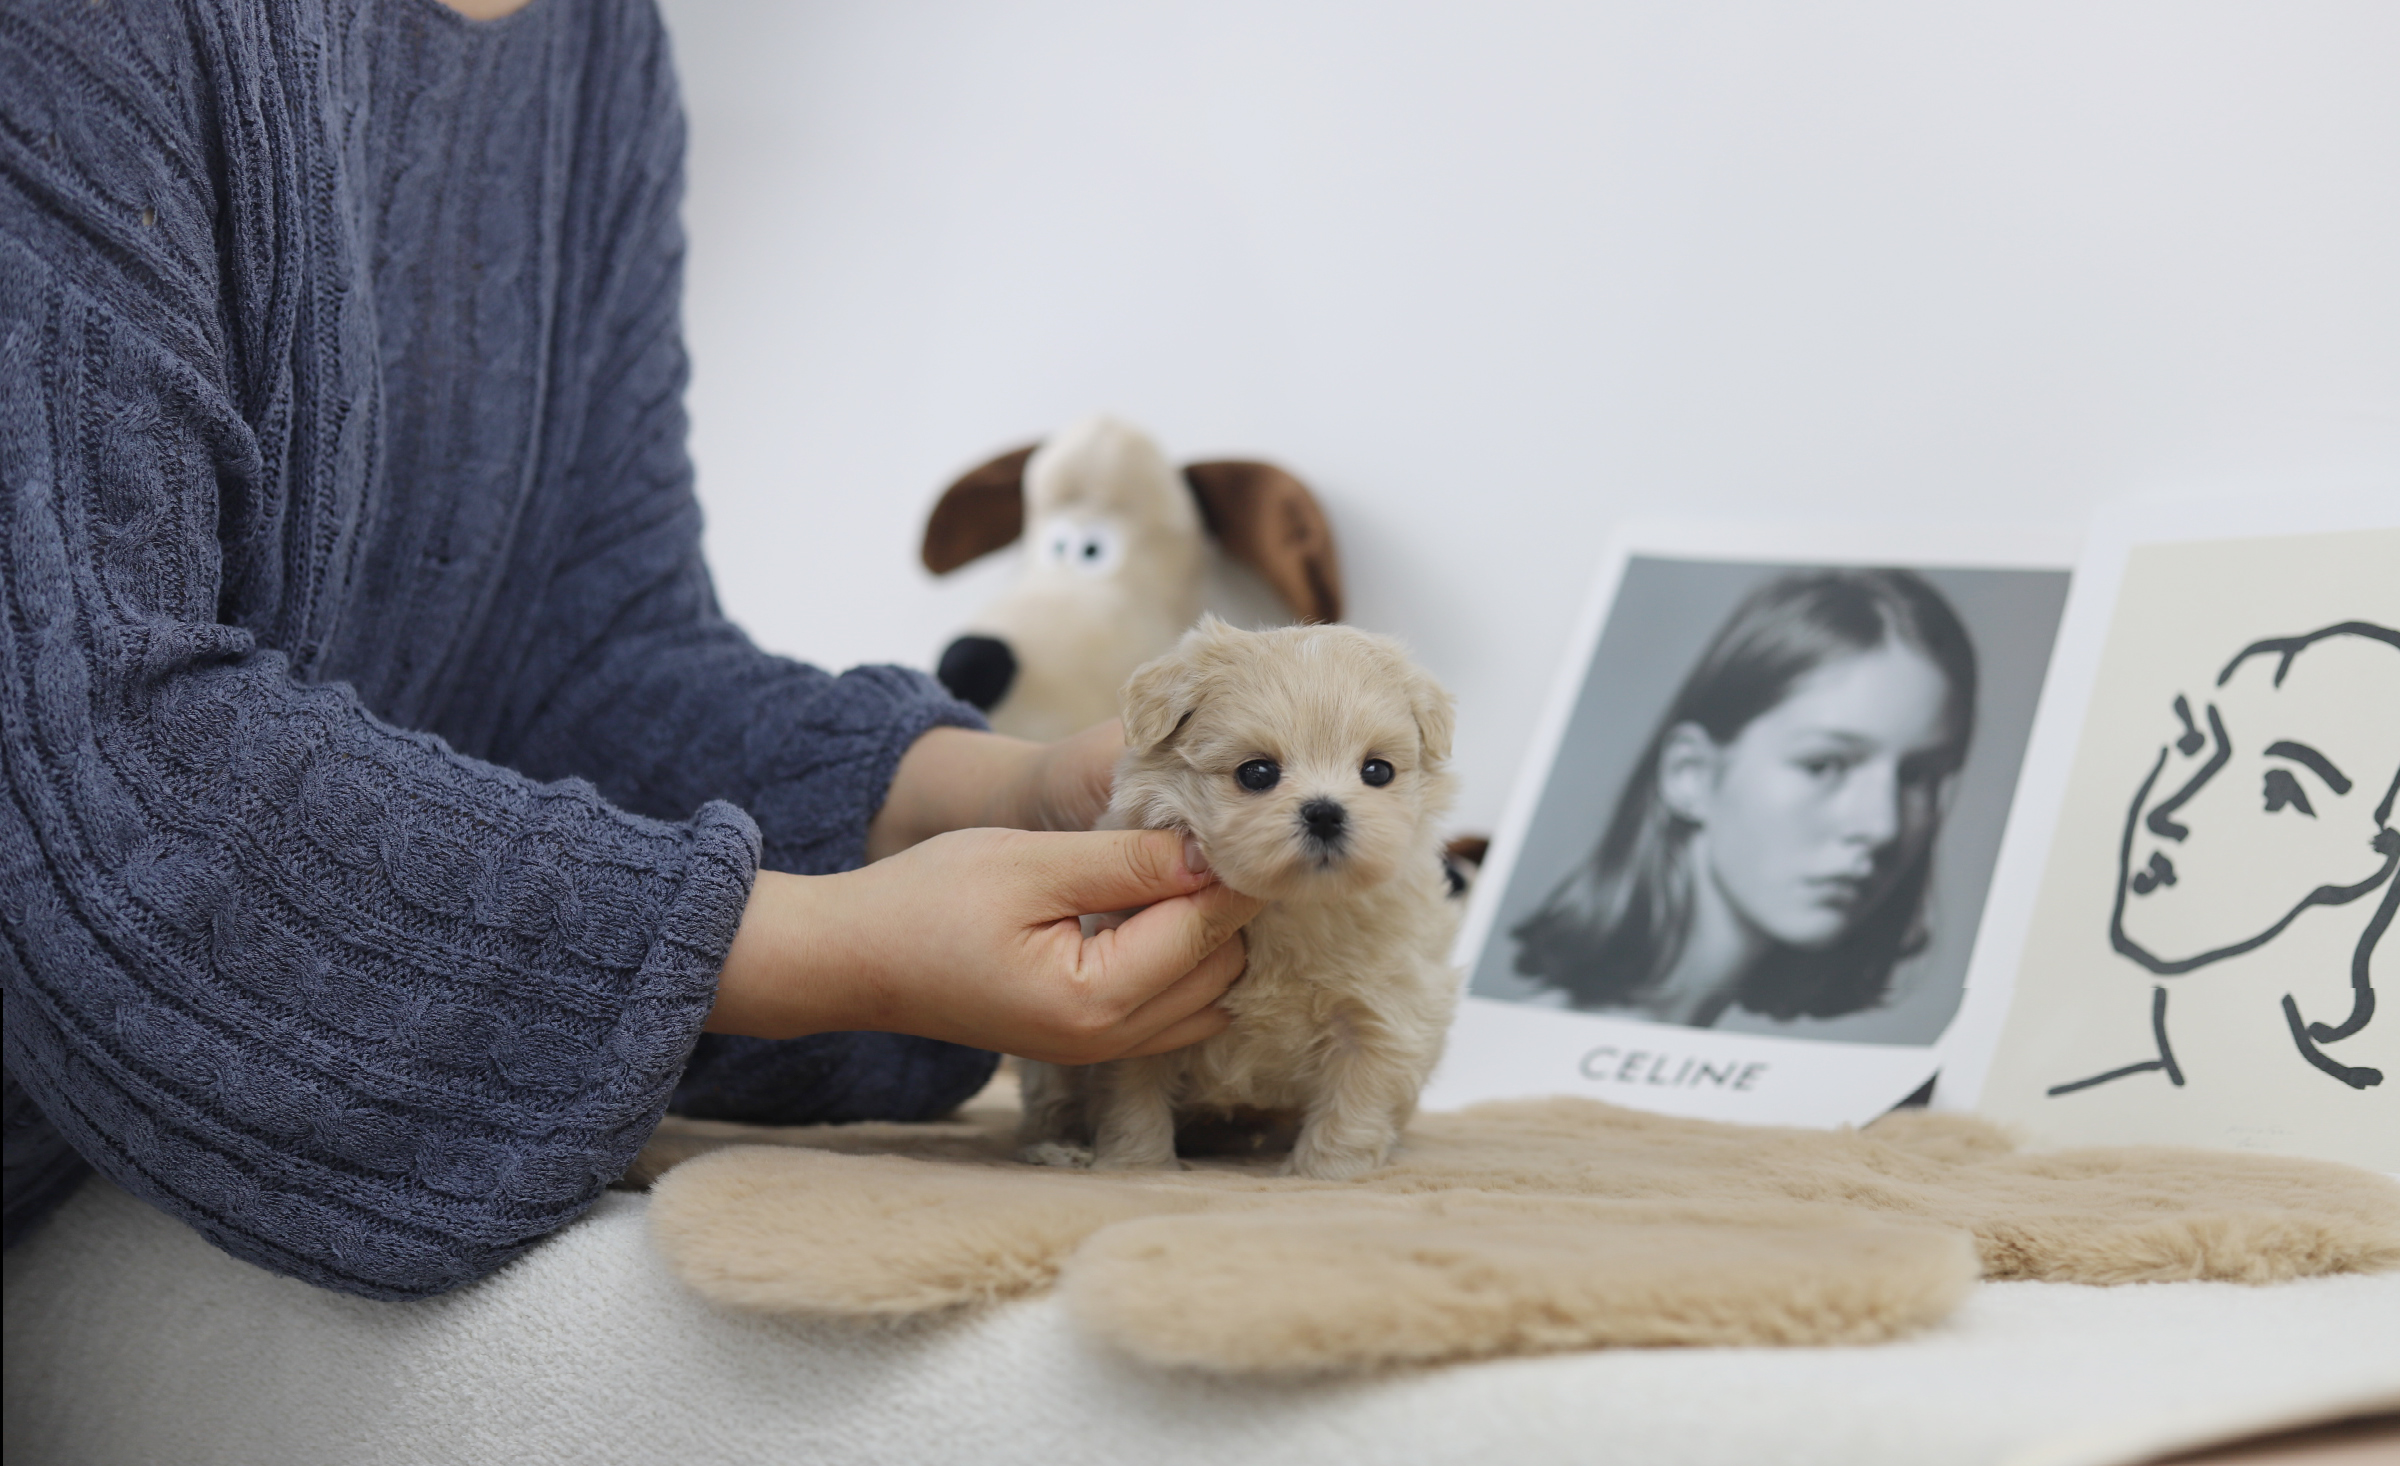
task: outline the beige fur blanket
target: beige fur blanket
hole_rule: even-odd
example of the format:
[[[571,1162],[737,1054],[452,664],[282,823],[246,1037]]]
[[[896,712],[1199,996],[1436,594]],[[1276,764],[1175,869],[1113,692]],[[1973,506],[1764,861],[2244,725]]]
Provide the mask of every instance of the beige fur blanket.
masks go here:
[[[689,1286],[730,1308],[821,1316],[894,1319],[1059,1290],[1074,1319],[1099,1338],[1152,1362],[1239,1373],[1324,1372],[1613,1345],[1861,1343],[1887,1339],[1942,1319],[1980,1276],[2110,1284],[2208,1278],[2252,1283],[2400,1266],[2400,1184],[2332,1163],[2156,1147],[2022,1154],[1993,1126],[1965,1117],[1900,1113],[1857,1132],[1779,1130],[1670,1119],[1568,1097],[1419,1116],[1391,1165],[1349,1183],[1275,1178],[1266,1159],[1215,1159],[1174,1172],[1098,1174],[1027,1166],[1010,1159],[1014,1097],[1003,1091],[945,1124],[777,1129],[675,1121],[645,1151],[634,1180],[656,1179],[650,1213],[654,1242]]]

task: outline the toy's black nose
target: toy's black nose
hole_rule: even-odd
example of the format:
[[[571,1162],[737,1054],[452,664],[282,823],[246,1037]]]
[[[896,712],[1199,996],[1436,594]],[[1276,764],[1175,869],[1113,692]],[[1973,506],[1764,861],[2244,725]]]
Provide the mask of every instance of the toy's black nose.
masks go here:
[[[954,696],[982,710],[989,711],[1005,697],[1017,672],[1017,660],[1006,642],[990,637],[970,634],[954,640],[943,652],[936,671],[938,681]]]
[[[1331,799],[1320,797],[1308,801],[1301,806],[1299,813],[1308,837],[1317,843],[1329,845],[1337,843],[1342,839],[1346,824],[1346,811],[1343,805]]]

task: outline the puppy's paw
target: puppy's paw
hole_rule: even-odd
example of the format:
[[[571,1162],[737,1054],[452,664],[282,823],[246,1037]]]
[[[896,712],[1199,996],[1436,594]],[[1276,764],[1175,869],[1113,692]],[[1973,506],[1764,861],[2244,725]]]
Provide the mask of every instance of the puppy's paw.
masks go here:
[[[1163,1155],[1136,1153],[1119,1153],[1096,1156],[1090,1165],[1094,1171],[1117,1171],[1172,1170],[1178,1167],[1177,1159],[1171,1151]]]
[[[1338,1151],[1305,1147],[1296,1148],[1277,1170],[1277,1175],[1327,1181],[1348,1180],[1379,1168],[1385,1163],[1386,1152],[1355,1150]]]
[[[1023,1147],[1017,1157],[1025,1163],[1062,1168],[1088,1168],[1093,1165],[1094,1153],[1090,1148],[1061,1141],[1046,1141]]]

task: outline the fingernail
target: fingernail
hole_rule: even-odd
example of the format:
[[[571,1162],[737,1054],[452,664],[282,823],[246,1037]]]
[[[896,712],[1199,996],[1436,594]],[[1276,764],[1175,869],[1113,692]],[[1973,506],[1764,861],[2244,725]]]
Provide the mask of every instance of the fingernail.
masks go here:
[[[1206,875],[1211,871],[1205,855],[1196,837],[1188,835],[1184,838],[1182,854],[1185,866],[1193,875]]]

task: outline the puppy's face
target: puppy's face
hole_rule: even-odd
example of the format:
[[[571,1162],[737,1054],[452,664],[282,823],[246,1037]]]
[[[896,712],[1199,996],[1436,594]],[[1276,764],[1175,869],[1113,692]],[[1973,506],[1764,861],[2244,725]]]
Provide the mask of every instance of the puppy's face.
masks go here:
[[[1198,837],[1220,879],[1242,892],[1277,901],[1333,898],[1389,879],[1411,860],[1431,863],[1435,822],[1447,805],[1451,701],[1393,642],[1338,625],[1243,633],[1206,617],[1171,654],[1139,669],[1125,691],[1124,709],[1129,751],[1117,777],[1116,808],[1131,824],[1185,827]]]

